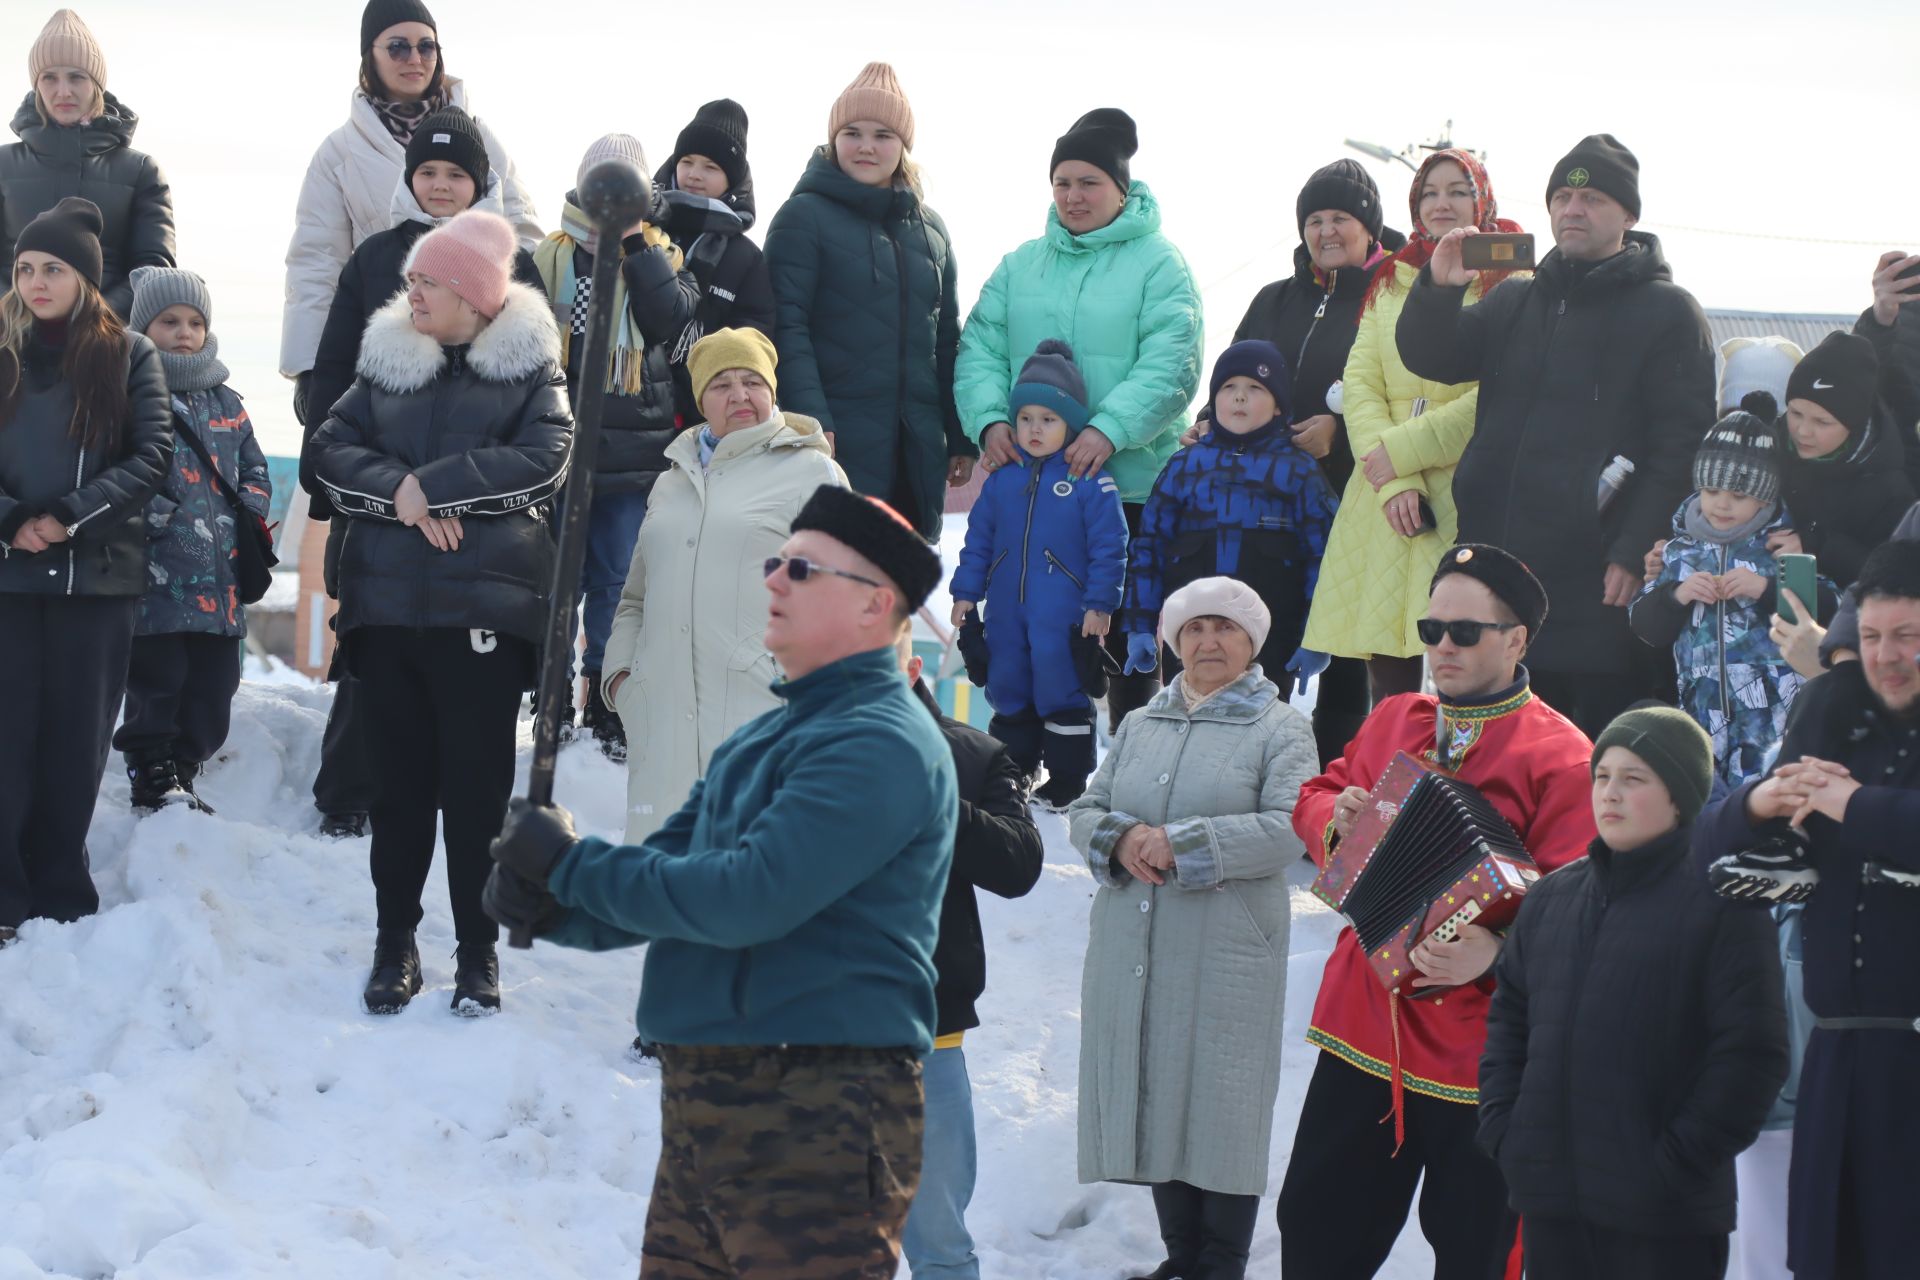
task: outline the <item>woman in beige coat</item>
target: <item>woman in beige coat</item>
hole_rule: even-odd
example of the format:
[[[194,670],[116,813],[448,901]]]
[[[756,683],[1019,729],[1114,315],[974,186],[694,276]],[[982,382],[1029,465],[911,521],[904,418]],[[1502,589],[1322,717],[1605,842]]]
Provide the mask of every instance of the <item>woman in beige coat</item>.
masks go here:
[[[848,486],[819,422],[775,407],[775,351],[759,331],[727,328],[709,334],[693,347],[686,363],[705,424],[681,433],[665,450],[669,468],[655,483],[607,644],[604,693],[628,730],[628,811],[624,842],[637,843],[655,831],[682,805],[715,749],[737,728],[778,704],[770,688],[779,673],[763,642],[767,611],[762,562],[778,553],[802,504],[821,484]]]
[[[1241,1277],[1265,1181],[1279,1074],[1289,916],[1286,870],[1303,852],[1290,818],[1300,787],[1320,770],[1311,726],[1252,662],[1270,628],[1269,612],[1249,586],[1216,576],[1190,583],[1164,602],[1161,637],[1180,654],[1184,669],[1174,682],[1126,719],[1086,793],[1068,809],[1072,837],[1098,882],[1083,980],[1079,1113],[1079,1178],[1150,1184],[1169,1259],[1150,1276]]]

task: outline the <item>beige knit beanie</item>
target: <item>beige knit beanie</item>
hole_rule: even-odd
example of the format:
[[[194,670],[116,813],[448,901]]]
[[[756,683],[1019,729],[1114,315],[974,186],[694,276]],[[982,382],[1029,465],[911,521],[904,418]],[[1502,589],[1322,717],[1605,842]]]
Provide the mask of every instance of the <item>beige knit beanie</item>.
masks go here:
[[[54,14],[31,47],[29,53],[30,84],[37,86],[41,73],[53,68],[77,68],[87,73],[104,92],[107,84],[106,61],[101,47],[88,27],[73,10],[64,8]]]
[[[626,160],[646,175],[650,172],[641,143],[629,134],[611,133],[601,137],[589,145],[576,171],[576,189],[583,184],[586,176],[593,168],[608,160]]]
[[[846,124],[861,120],[874,120],[897,133],[908,153],[913,149],[914,117],[909,103],[890,63],[870,62],[835,101],[830,113],[828,136],[830,142]]]

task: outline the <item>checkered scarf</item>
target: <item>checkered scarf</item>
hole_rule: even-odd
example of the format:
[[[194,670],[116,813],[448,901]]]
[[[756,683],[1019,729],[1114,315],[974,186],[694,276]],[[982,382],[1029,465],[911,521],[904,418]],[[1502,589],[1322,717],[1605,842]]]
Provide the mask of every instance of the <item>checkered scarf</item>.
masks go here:
[[[563,365],[570,357],[571,341],[585,333],[592,292],[591,276],[579,276],[575,270],[575,248],[585,248],[590,255],[598,251],[598,233],[584,212],[571,203],[563,203],[560,229],[549,236],[534,250],[534,260],[561,332]],[[610,304],[614,309],[613,346],[606,388],[613,395],[637,395],[643,388],[645,340],[628,307],[624,273],[618,273]],[[683,269],[683,255],[663,232],[648,223],[641,233],[647,245],[662,247],[675,271]]]

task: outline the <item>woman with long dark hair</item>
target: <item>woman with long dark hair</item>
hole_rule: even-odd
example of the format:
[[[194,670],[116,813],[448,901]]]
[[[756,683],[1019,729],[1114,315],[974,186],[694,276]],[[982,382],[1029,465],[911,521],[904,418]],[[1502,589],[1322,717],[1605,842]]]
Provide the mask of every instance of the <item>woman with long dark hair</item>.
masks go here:
[[[174,441],[166,385],[154,345],[129,331],[103,295],[102,213],[92,202],[71,196],[24,226],[13,247],[12,287],[0,300],[0,654],[0,910],[0,944],[28,919],[74,920],[98,909],[85,842],[124,686],[146,566],[145,505],[167,473]]]

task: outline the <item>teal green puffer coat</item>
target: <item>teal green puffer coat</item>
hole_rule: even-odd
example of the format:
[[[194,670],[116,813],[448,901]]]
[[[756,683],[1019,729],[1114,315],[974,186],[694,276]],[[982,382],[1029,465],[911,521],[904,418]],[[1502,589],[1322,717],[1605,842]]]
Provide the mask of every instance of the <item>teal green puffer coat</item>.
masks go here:
[[[782,408],[815,418],[834,438],[835,455],[855,491],[891,502],[929,539],[939,534],[949,456],[978,453],[961,430],[952,395],[959,324],[953,252],[945,224],[908,189],[867,187],[842,172],[824,147],[817,150],[790,197],[771,220],[764,252],[777,303],[778,401]]]
[[[1093,425],[1113,442],[1116,452],[1107,466],[1127,503],[1144,503],[1165,460],[1172,454],[1202,379],[1203,331],[1200,290],[1182,254],[1160,231],[1160,208],[1146,184],[1134,180],[1120,215],[1109,226],[1075,237],[1049,208],[1046,235],[1024,244],[1003,258],[984,288],[963,329],[954,393],[965,430],[977,441],[989,425],[1008,420],[1008,393],[1021,367],[1042,339],[1057,338],[1070,343],[1087,385]]]

